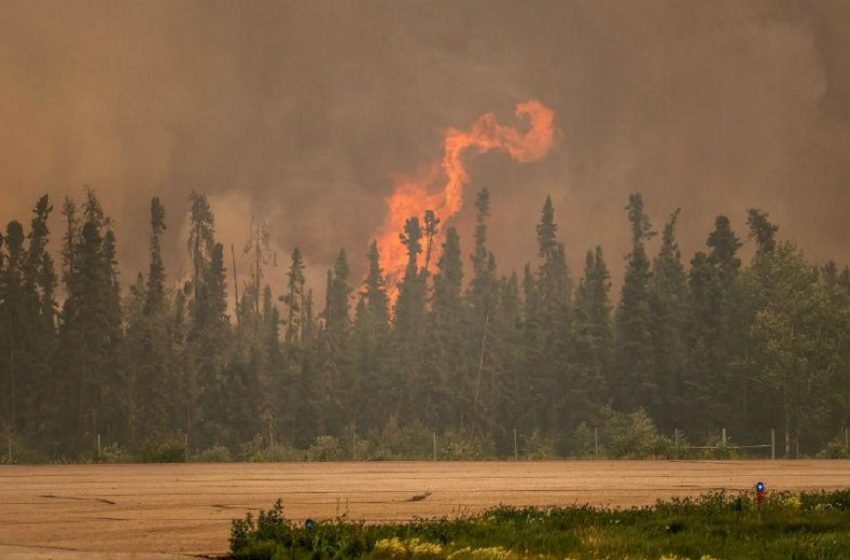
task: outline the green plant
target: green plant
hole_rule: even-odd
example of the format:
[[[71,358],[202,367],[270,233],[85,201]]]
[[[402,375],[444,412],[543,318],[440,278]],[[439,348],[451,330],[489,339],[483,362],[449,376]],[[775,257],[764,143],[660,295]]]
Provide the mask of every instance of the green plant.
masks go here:
[[[220,445],[215,445],[211,447],[193,454],[191,457],[191,462],[206,463],[224,463],[233,461],[232,455],[227,447]]]
[[[312,461],[339,461],[343,459],[343,450],[338,440],[332,436],[318,436],[307,452],[307,457]]]
[[[555,439],[545,434],[539,430],[535,429],[525,444],[524,449],[528,459],[533,460],[542,460],[553,459],[558,456],[557,452]]]
[[[139,449],[139,458],[142,463],[173,463],[184,462],[186,453],[185,443],[183,438],[178,436],[163,436],[150,438],[143,442]]]
[[[498,507],[473,517],[454,519],[419,519],[411,522],[366,524],[341,520],[320,521],[309,527],[286,521],[279,501],[271,510],[233,522],[231,533],[231,553],[235,559],[280,559],[367,558],[383,560],[435,559],[468,560],[530,560],[626,558],[641,559],[739,560],[755,558],[762,560],[840,560],[847,557],[850,541],[846,527],[850,520],[850,490],[837,492],[805,493],[799,496],[786,492],[769,492],[767,501],[758,508],[753,492],[735,493],[717,492],[694,498],[683,498],[661,501],[652,506],[620,510],[583,506],[548,508]]]
[[[826,445],[817,455],[818,458],[827,459],[846,459],[850,458],[850,448],[847,447],[843,431],[842,431],[826,444]]]

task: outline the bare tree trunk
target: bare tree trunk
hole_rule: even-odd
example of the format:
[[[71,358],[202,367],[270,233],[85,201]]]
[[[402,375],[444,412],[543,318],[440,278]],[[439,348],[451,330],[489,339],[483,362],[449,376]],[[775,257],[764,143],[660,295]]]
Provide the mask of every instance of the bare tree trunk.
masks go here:
[[[234,309],[234,313],[236,314],[237,326],[239,325],[240,320],[239,305],[238,286],[238,282],[236,265],[234,245],[231,242],[231,250],[233,267],[234,287],[234,300],[235,304]]]

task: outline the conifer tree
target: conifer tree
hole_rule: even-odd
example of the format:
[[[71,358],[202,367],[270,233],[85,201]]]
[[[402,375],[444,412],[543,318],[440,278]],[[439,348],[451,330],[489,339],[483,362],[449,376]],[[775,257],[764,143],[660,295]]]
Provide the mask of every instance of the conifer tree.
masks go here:
[[[681,254],[675,238],[675,230],[680,210],[677,209],[669,218],[663,230],[661,247],[659,253],[653,261],[651,283],[651,299],[653,326],[652,334],[655,353],[655,370],[660,396],[660,405],[654,420],[663,428],[671,430],[675,428],[679,416],[687,412],[686,404],[682,397],[683,378],[687,360],[686,326],[688,319],[688,306],[687,275],[681,261]]]
[[[468,376],[469,368],[466,357],[464,311],[461,293],[463,276],[459,236],[455,228],[451,227],[446,230],[446,234],[438,264],[438,271],[434,278],[434,290],[432,310],[428,317],[428,323],[423,343],[423,376],[421,392],[418,396],[421,403],[421,420],[430,426],[458,430],[461,424],[461,414],[471,422],[483,412],[478,408],[482,382],[480,369],[474,381]]]
[[[611,345],[613,337],[611,321],[611,305],[609,300],[610,276],[604,260],[602,248],[597,246],[595,250],[587,252],[584,274],[576,289],[575,303],[574,340],[573,358],[575,365],[575,374],[572,388],[574,406],[569,425],[576,425],[581,422],[592,420],[598,408],[605,404],[608,394],[607,383],[611,365]]]
[[[397,405],[401,392],[397,380],[391,377],[389,366],[389,345],[388,298],[377,244],[373,241],[367,254],[368,264],[368,272],[359,296],[352,333],[351,353],[352,383],[354,397],[352,405],[354,417],[358,419],[358,427],[362,430],[380,430]]]
[[[323,312],[324,324],[319,334],[319,348],[322,366],[325,372],[325,383],[323,388],[324,416],[328,419],[329,431],[339,433],[348,421],[353,420],[350,416],[352,401],[349,357],[350,353],[349,348],[351,332],[351,323],[349,312],[352,289],[349,283],[350,271],[345,251],[341,249],[334,264],[333,270],[328,270],[325,308]]]
[[[651,270],[645,247],[645,241],[654,236],[648,216],[644,212],[643,197],[638,193],[632,193],[626,208],[632,232],[632,249],[628,257],[620,300],[616,314],[615,326],[616,362],[614,375],[610,383],[615,399],[615,406],[625,410],[636,410],[641,407],[653,414],[659,410],[660,402],[652,335],[652,317],[650,291]]]
[[[131,417],[132,439],[139,443],[155,438],[163,438],[177,430],[178,400],[174,398],[179,388],[175,365],[176,361],[173,328],[170,319],[170,310],[165,292],[165,271],[162,261],[160,237],[165,228],[165,211],[158,197],[152,197],[150,211],[150,242],[148,275],[146,283],[141,275],[135,287],[131,288],[130,302],[126,307],[127,327],[128,368],[132,376],[134,402]]]
[[[87,190],[83,205],[80,225],[77,231],[74,203],[66,202],[67,231],[65,258],[68,268],[66,272],[66,299],[63,307],[60,334],[59,363],[66,367],[65,382],[61,389],[75,396],[73,401],[69,400],[60,415],[59,426],[71,427],[73,436],[65,440],[78,454],[92,449],[96,435],[102,435],[107,442],[115,442],[126,437],[128,402],[122,352],[123,347],[122,322],[115,256],[115,239],[111,225],[93,191]]]
[[[405,246],[408,258],[404,276],[398,288],[399,293],[394,312],[394,326],[393,331],[398,371],[401,377],[397,380],[404,388],[404,399],[397,404],[397,413],[404,413],[403,421],[411,420],[422,414],[422,399],[425,389],[420,370],[420,347],[426,307],[426,290],[427,270],[419,267],[419,255],[423,252],[422,239],[428,237],[421,227],[418,217],[413,216],[407,220],[400,240]]]
[[[692,409],[690,429],[701,433],[719,429],[725,425],[740,424],[745,390],[740,373],[736,368],[737,347],[746,335],[746,323],[738,296],[737,280],[741,263],[736,253],[741,245],[726,215],[716,217],[715,227],[707,239],[709,254],[697,253],[693,259],[688,281],[691,295],[691,311],[688,329],[689,365],[684,385],[685,400]]]

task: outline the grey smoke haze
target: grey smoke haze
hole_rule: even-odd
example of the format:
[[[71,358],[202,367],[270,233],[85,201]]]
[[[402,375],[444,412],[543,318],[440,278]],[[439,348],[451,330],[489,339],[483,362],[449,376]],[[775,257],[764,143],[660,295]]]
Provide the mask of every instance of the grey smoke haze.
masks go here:
[[[166,203],[168,271],[177,277],[186,250],[181,225],[192,188],[211,195],[223,243],[244,244],[251,214],[260,212],[269,220],[276,247],[283,254],[300,245],[316,280],[344,245],[359,272],[367,245],[382,220],[393,179],[439,157],[443,127],[465,127],[484,112],[495,111],[502,122],[511,123],[514,103],[535,97],[555,110],[560,139],[544,161],[521,165],[497,153],[470,160],[471,188],[490,187],[494,206],[491,241],[503,273],[535,257],[534,225],[547,192],[552,196],[575,276],[589,247],[601,243],[617,276],[629,241],[623,208],[629,191],[643,191],[655,226],[681,205],[680,237],[686,259],[703,243],[718,212],[729,214],[742,237],[744,210],[762,206],[781,226],[781,235],[797,239],[811,259],[850,261],[850,184],[850,2],[546,1],[383,2],[149,1],[0,1],[0,220],[26,219],[38,195],[48,191],[56,201],[91,184],[116,222],[125,283],[147,266],[148,198],[158,194]],[[471,207],[455,219],[469,253]]]

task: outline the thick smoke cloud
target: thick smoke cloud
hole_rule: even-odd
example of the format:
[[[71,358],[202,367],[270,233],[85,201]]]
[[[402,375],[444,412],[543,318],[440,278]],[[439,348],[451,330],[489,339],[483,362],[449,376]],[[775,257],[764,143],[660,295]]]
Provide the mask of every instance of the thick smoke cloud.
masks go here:
[[[850,204],[850,4],[838,2],[581,2],[235,2],[214,1],[154,2],[2,2],[0,10],[0,220],[26,219],[37,196],[46,190],[58,200],[91,184],[117,223],[125,282],[147,266],[147,200],[156,193],[167,204],[169,274],[177,276],[186,255],[181,230],[190,189],[211,194],[225,244],[243,245],[251,213],[265,214],[280,254],[300,245],[317,282],[341,246],[346,246],[359,272],[368,242],[382,220],[394,177],[440,157],[441,129],[466,126],[490,110],[509,122],[516,102],[535,97],[555,110],[560,139],[544,161],[522,166],[488,154],[470,163],[471,189],[489,186],[493,198],[492,241],[503,272],[534,257],[534,224],[546,193],[552,194],[574,273],[591,245],[602,243],[617,276],[628,245],[624,208],[628,192],[642,190],[656,225],[678,206],[683,207],[680,231],[686,257],[702,244],[717,213],[729,213],[742,237],[744,209],[755,204],[767,210],[813,259],[850,260],[848,215]],[[456,219],[469,252],[471,211],[468,205]]]

